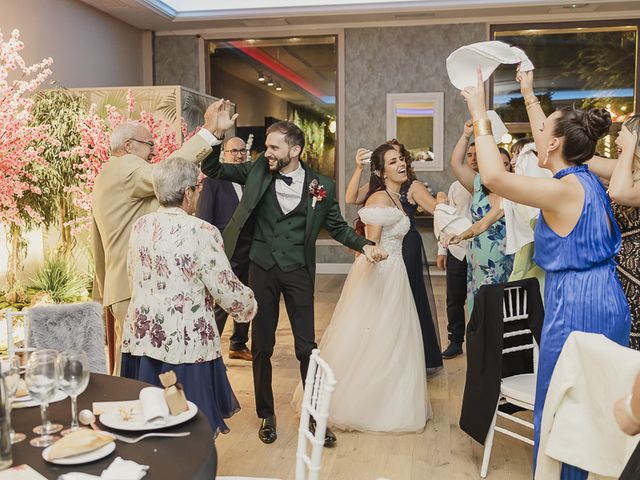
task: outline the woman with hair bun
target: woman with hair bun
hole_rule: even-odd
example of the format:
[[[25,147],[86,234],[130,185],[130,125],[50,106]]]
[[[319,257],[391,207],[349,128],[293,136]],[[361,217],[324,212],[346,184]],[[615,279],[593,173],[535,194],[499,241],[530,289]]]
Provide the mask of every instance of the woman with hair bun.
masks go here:
[[[535,231],[535,261],[546,273],[545,298],[545,315],[540,348],[534,412],[535,437],[534,452],[534,467],[537,456],[543,407],[553,370],[566,339],[572,331],[599,333],[627,347],[630,327],[630,313],[622,287],[616,273],[615,257],[620,248],[621,238],[604,186],[584,162],[593,157],[597,140],[607,133],[611,124],[610,114],[604,109],[585,110],[570,108],[559,110],[546,117],[533,91],[532,72],[519,72],[518,76],[538,154],[539,165],[553,172],[553,178],[531,178],[505,172],[491,130],[491,125],[486,113],[482,76],[479,71],[477,86],[464,88],[463,93],[473,119],[479,167],[484,182],[488,188],[507,199],[542,209]],[[561,474],[563,480],[586,479],[589,473],[571,465],[563,464]]]

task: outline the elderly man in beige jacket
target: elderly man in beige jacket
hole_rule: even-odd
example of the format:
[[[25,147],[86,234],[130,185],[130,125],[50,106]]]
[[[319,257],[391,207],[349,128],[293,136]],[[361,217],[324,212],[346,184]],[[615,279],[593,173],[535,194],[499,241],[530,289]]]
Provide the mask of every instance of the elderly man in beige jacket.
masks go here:
[[[143,125],[136,122],[125,122],[114,129],[111,138],[111,155],[96,178],[92,194],[93,210],[93,223],[92,236],[96,275],[93,296],[101,300],[103,305],[110,309],[115,319],[115,360],[114,375],[120,375],[122,330],[131,295],[126,268],[126,262],[131,226],[139,217],[157,210],[159,205],[155,196],[152,181],[153,166],[149,162],[155,154],[152,133]],[[228,102],[219,99],[208,108],[204,116],[204,125],[197,133],[172,155],[200,162],[210,154],[213,146],[220,144],[226,130],[232,126],[236,116],[229,118]]]

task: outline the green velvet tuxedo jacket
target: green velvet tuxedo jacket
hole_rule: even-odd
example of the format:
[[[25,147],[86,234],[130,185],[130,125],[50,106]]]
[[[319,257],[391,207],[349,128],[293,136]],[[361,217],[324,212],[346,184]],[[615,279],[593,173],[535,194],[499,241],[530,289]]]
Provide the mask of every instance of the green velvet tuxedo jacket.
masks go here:
[[[214,147],[213,153],[205,159],[201,167],[204,174],[210,177],[231,181],[244,185],[242,198],[234,214],[227,225],[223,233],[226,254],[230,258],[234,255],[240,234],[247,225],[253,223],[254,229],[259,235],[253,234],[249,256],[251,260],[266,269],[276,264],[282,267],[306,265],[313,281],[315,277],[315,243],[322,226],[338,242],[356,251],[361,251],[364,246],[372,242],[357,234],[346,222],[342,216],[336,199],[335,182],[331,179],[311,170],[301,161],[302,166],[305,171],[305,183],[302,193],[303,203],[290,215],[285,215],[279,208],[273,185],[274,177],[268,166],[268,160],[262,154],[256,161],[239,164],[228,164],[219,162],[219,147]],[[314,179],[326,189],[326,197],[312,206],[313,198],[309,191],[309,186]],[[301,221],[300,215],[304,213],[305,218]]]

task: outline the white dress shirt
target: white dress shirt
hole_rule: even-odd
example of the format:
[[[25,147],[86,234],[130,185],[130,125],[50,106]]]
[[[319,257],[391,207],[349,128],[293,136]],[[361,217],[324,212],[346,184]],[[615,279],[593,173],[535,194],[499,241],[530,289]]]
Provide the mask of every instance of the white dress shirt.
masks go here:
[[[275,186],[278,201],[283,212],[287,214],[294,210],[297,207],[301,200],[304,186],[305,172],[300,164],[297,169],[291,172],[281,174],[285,176],[292,178],[293,182],[289,186],[283,179],[276,179]]]
[[[472,200],[472,195],[459,181],[455,181],[451,185],[448,192],[448,205],[449,205],[455,208],[455,215],[468,218],[473,223],[470,211]],[[438,245],[438,255],[447,255],[447,250],[440,242]]]
[[[242,186],[240,184],[233,182],[232,183],[234,189],[239,201],[241,201],[243,192],[242,190]]]

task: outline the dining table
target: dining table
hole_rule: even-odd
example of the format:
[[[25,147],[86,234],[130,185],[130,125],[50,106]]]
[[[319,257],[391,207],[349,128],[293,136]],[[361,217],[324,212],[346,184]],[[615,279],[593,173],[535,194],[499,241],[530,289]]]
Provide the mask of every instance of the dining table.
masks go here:
[[[27,440],[12,445],[13,466],[26,464],[48,479],[57,479],[60,475],[70,472],[80,472],[99,476],[113,461],[117,457],[134,461],[139,464],[150,466],[144,480],[177,479],[212,480],[215,476],[217,460],[212,429],[205,415],[199,411],[196,416],[182,424],[156,431],[166,433],[190,432],[190,435],[183,437],[150,437],[133,444],[126,443],[116,440],[116,448],[112,453],[103,458],[90,463],[70,466],[63,466],[50,463],[44,460],[42,456],[43,449],[31,446],[28,441],[37,436],[31,429],[41,424],[40,407],[14,408],[12,414],[13,427],[15,431],[27,434]],[[78,409],[92,409],[93,402],[101,402],[137,400],[141,389],[151,385],[138,381],[126,378],[91,373],[88,387],[78,398]],[[49,405],[49,421],[69,426],[71,418],[71,407],[70,398]],[[131,437],[142,435],[149,431],[121,431],[110,429],[100,423],[99,418],[96,424],[100,429]]]

